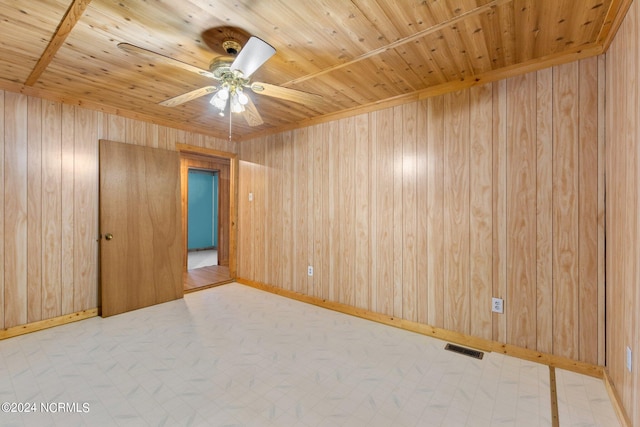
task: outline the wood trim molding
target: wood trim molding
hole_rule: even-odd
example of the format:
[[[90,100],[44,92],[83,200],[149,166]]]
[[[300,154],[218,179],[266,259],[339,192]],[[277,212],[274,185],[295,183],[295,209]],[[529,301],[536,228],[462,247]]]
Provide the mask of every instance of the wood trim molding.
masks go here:
[[[226,158],[233,160],[237,159],[237,154],[234,153],[221,151],[202,147],[186,144],[180,143],[176,143],[176,150],[182,153],[201,154],[199,155],[212,156]]]
[[[238,155],[233,153],[216,150],[182,143],[176,143],[176,149],[181,155],[188,154],[195,154],[212,157],[216,157],[229,159],[230,169],[229,173],[230,179],[229,221],[229,274],[232,279],[236,279],[237,269],[237,237],[238,211],[237,207],[239,170],[238,163]]]
[[[241,284],[289,298],[321,307],[406,330],[439,339],[489,352],[495,352],[522,359],[602,379],[604,375],[604,367],[582,362],[563,357],[535,351],[512,345],[484,339],[428,325],[377,313],[340,303],[302,294],[246,279],[239,278],[235,281]]]
[[[422,90],[351,108],[286,125],[250,134],[237,138],[237,142],[240,142],[260,137],[338,120],[349,117],[380,110],[458,91],[529,73],[535,71],[580,60],[599,55],[604,52],[602,46],[598,45],[580,46],[563,52],[534,59],[529,61],[458,80],[426,88]]]
[[[608,393],[613,407],[618,419],[623,427],[632,427],[632,423],[624,408],[622,401],[608,373],[607,369],[603,369],[603,379],[605,387]]]
[[[87,310],[81,311],[53,318],[4,329],[0,330],[0,340],[1,340],[42,330],[94,317],[98,316],[98,308],[94,308]]]
[[[72,105],[87,109],[130,119],[190,132],[198,133],[204,135],[224,140],[228,138],[227,134],[216,131],[213,128],[207,129],[192,126],[189,122],[181,122],[163,119],[129,110],[83,99],[69,96],[38,88],[0,80],[0,90],[4,90],[28,96],[35,97],[61,103],[67,105]]]
[[[606,52],[611,44],[621,25],[624,20],[633,0],[614,0],[610,5],[603,25],[596,41],[597,44],[603,46],[603,51]]]

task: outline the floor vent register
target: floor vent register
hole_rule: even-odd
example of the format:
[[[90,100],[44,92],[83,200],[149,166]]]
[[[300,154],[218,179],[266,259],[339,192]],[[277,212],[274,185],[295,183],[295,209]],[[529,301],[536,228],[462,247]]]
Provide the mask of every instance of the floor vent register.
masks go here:
[[[471,349],[448,343],[445,347],[445,350],[447,350],[464,355],[478,359],[482,359],[484,354],[483,352],[476,350]]]

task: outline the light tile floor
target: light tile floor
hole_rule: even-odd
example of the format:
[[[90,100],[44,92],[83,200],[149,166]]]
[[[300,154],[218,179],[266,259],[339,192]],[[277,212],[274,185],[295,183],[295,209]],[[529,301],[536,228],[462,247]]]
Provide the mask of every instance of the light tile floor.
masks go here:
[[[195,269],[218,264],[217,250],[212,250],[189,251],[187,257],[187,270]]]
[[[494,353],[486,353],[482,361],[445,351],[442,341],[309,305],[233,283],[186,295],[184,299],[108,318],[94,318],[0,342],[0,402],[36,403],[39,413],[0,413],[1,426],[364,426],[551,426],[548,367]],[[601,381],[558,370],[561,426],[619,426]],[[76,412],[41,413],[40,403],[77,403]],[[88,403],[88,412],[82,412],[84,403]]]

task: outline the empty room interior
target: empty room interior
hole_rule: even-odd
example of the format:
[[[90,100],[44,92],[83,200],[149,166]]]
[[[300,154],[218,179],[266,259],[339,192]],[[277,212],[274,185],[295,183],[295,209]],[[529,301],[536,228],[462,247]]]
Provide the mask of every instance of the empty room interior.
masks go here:
[[[282,0],[44,0],[25,2],[0,0],[0,425],[182,425],[325,426],[640,425],[640,4],[631,0],[340,0],[289,2]],[[205,207],[195,207],[190,181],[206,178]],[[202,249],[215,255],[205,268],[192,269],[188,258]]]

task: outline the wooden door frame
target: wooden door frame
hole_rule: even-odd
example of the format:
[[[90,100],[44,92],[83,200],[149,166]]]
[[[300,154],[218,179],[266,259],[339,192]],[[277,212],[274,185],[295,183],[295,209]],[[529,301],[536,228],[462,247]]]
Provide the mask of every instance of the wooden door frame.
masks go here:
[[[236,279],[237,275],[237,205],[238,158],[236,154],[186,144],[176,143],[176,150],[180,153],[181,163],[184,154],[197,155],[206,158],[220,158],[229,160],[230,171],[229,172],[229,233],[229,274],[232,279]],[[184,271],[186,271],[187,241],[186,224],[187,218],[183,218],[183,244],[185,260],[184,265]],[[181,198],[183,206],[187,202],[183,194]],[[181,189],[185,183],[182,182]]]

